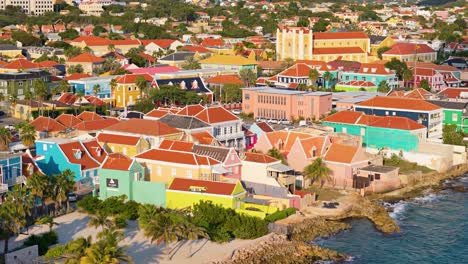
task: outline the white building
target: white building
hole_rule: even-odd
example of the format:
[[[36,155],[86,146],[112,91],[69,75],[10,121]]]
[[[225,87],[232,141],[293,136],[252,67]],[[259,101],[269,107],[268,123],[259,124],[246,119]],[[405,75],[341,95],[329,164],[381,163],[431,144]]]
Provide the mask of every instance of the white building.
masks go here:
[[[6,6],[12,6],[21,7],[21,8],[26,14],[31,15],[42,15],[47,12],[53,12],[53,0],[0,0],[0,8],[1,10],[5,10]]]

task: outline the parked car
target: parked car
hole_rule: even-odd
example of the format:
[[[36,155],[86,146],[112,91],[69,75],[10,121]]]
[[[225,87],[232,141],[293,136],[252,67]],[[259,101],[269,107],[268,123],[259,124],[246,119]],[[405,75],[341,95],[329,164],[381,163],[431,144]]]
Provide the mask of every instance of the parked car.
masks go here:
[[[236,115],[240,115],[241,111],[239,110],[232,110],[231,112]]]
[[[279,122],[282,124],[286,125],[290,125],[292,123],[290,121],[286,119],[283,119]]]
[[[68,193],[68,200],[71,202],[76,202],[78,199],[78,194],[74,193],[70,193],[69,195]]]
[[[271,122],[273,124],[279,124],[279,121],[275,119],[272,119]]]

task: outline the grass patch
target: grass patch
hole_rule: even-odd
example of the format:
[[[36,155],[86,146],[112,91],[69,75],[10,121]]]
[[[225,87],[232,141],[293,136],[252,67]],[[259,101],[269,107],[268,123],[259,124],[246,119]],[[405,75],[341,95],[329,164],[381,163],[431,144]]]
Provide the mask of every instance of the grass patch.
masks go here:
[[[419,172],[426,173],[434,171],[425,166],[421,166],[416,163],[407,161],[394,154],[389,158],[385,158],[383,163],[386,166],[400,167],[400,173],[403,174],[410,174],[415,173],[421,171]]]
[[[316,186],[314,185],[307,188],[306,191],[310,191],[315,193],[317,196],[317,200],[324,201],[329,201],[334,200],[345,195],[336,190],[331,189],[327,189],[323,188],[323,189],[318,186]]]

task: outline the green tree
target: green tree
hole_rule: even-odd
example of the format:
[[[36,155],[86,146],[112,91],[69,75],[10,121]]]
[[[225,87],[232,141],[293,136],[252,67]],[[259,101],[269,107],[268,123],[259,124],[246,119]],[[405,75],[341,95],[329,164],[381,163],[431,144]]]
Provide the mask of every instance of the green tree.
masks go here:
[[[407,68],[408,69],[403,70],[402,75],[402,77],[405,83],[405,88],[407,88],[408,84],[409,84],[413,77],[412,72],[411,70]]]
[[[200,64],[194,57],[195,56],[190,56],[186,57],[185,61],[182,65],[182,67],[184,70],[188,70],[201,69],[201,65]]]
[[[113,224],[111,220],[109,219],[109,215],[105,212],[101,210],[91,217],[88,223],[89,228],[90,227],[94,227],[96,228],[101,227],[102,229],[109,228],[113,227]]]
[[[53,217],[49,216],[45,216],[37,220],[36,223],[39,224],[47,225],[49,228],[49,232],[53,232],[52,231],[53,226],[56,226],[60,224],[56,222],[55,222]]]
[[[127,254],[125,247],[121,247],[117,244],[123,239],[123,233],[119,231],[113,230],[105,230],[99,233],[97,238],[101,239],[89,247],[85,249],[85,255],[80,258],[80,264],[104,264],[127,263],[133,263],[132,259]]]
[[[19,30],[12,32],[12,39],[16,41],[21,42],[23,46],[37,46],[41,44],[41,40],[40,39],[35,37],[31,34],[27,32]]]
[[[75,181],[74,182],[75,175],[71,170],[67,169],[60,174],[53,175],[51,179],[53,188],[53,197],[55,204],[56,211],[61,208],[64,201],[68,202],[66,210],[69,211],[69,205],[68,194],[74,189]]]
[[[297,23],[297,26],[300,27],[307,27],[309,26],[309,22],[307,18],[303,17],[300,17]]]
[[[48,89],[46,84],[43,80],[39,79],[37,79],[33,81],[33,84],[34,94],[37,100],[39,101],[40,105],[40,111],[41,117],[43,114],[43,100],[47,97],[48,93]]]
[[[329,21],[322,18],[314,24],[313,28],[312,28],[314,32],[323,32],[327,30],[327,28],[330,24],[330,22]]]
[[[36,199],[34,200],[40,199],[41,201],[42,212],[44,212],[45,206],[45,200],[47,196],[49,189],[49,177],[41,173],[34,173],[32,176],[27,179],[27,185],[30,189],[31,190],[31,194]]]
[[[460,131],[457,131],[457,125],[455,124],[445,124],[443,127],[443,143],[446,144],[455,145],[459,145],[463,146],[467,144],[464,143],[464,133]]]
[[[8,151],[9,149],[9,145],[11,142],[11,138],[12,136],[10,130],[4,127],[0,127],[0,150],[4,151]]]
[[[59,36],[63,39],[67,39],[72,40],[79,37],[79,32],[74,29],[67,29],[67,30],[61,33],[59,33]]]
[[[77,65],[72,65],[68,66],[67,71],[68,74],[79,73],[83,73],[84,71],[84,70],[81,64],[75,64]]]
[[[96,25],[93,30],[93,32],[92,32],[94,36],[99,36],[103,33],[105,33],[108,31],[105,28],[99,25]]]
[[[407,63],[402,62],[399,60],[395,58],[392,58],[389,62],[385,63],[385,67],[387,68],[395,71],[397,76],[399,79],[403,79],[402,76],[403,72],[408,68],[406,64]]]
[[[68,82],[69,81],[63,80],[61,82],[60,80],[59,86],[59,90],[62,94],[65,93],[69,92],[71,89],[71,87]]]
[[[377,91],[382,93],[386,93],[390,90],[386,81],[381,81],[378,85]]]
[[[83,50],[79,47],[71,46],[69,47],[64,49],[64,55],[69,59],[77,56],[83,53]]]
[[[309,69],[311,70],[309,71],[308,76],[312,86],[316,87],[317,86],[317,82],[320,76],[320,74],[314,67],[313,69]]]
[[[424,89],[428,91],[432,91],[431,90],[428,80],[424,79],[422,81],[421,79],[419,86]]]
[[[239,70],[239,76],[241,80],[245,82],[246,87],[250,87],[250,85],[254,85],[256,81],[257,77],[256,73],[253,71],[249,69],[244,69],[246,68]]]
[[[331,86],[329,85],[330,81],[334,80],[334,78],[333,74],[332,74],[328,71],[327,71],[323,74],[323,78],[325,81],[325,87],[328,88],[332,88],[328,86]]]
[[[22,144],[23,144],[29,148],[30,147],[33,145],[34,145],[36,137],[36,131],[35,127],[28,123],[23,123],[19,128],[19,133]]]
[[[377,49],[377,55],[380,60],[382,60],[383,59],[382,54],[386,52],[392,48],[388,46],[384,46]]]
[[[101,88],[99,84],[95,84],[93,87],[93,94],[95,98],[98,98],[98,95],[101,90]],[[95,99],[94,106],[94,112],[96,112],[97,105],[97,101]]]
[[[287,164],[285,159],[283,155],[281,153],[277,148],[270,148],[272,149],[268,150],[267,155],[268,155],[276,159],[281,160],[283,164]]]
[[[139,75],[135,80],[135,84],[138,88],[140,93],[140,98],[143,98],[143,95],[146,94],[145,92],[147,88],[147,84],[148,84],[145,78],[141,75]]]
[[[320,187],[323,188],[323,186],[327,181],[331,181],[332,179],[330,175],[332,172],[330,168],[326,167],[326,166],[323,162],[322,158],[318,157],[309,165],[305,167],[303,172],[304,176],[310,179],[312,184],[316,181],[320,182]]]

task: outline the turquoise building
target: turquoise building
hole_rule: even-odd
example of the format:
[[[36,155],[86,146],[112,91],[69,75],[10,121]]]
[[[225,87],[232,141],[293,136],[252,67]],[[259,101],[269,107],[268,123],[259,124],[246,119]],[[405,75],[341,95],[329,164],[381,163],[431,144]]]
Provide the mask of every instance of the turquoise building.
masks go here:
[[[9,186],[10,187],[16,184],[16,179],[22,175],[22,158],[21,154],[0,153],[0,188],[0,192],[7,191]]]
[[[85,95],[89,95],[94,96],[94,86],[99,85],[100,90],[97,96],[102,99],[111,98],[111,88],[110,84],[111,80],[118,76],[99,76],[97,77],[92,77],[84,78],[76,80],[70,80],[69,83],[75,93],[77,92],[81,92]]]
[[[361,112],[343,111],[335,114],[324,119],[322,124],[333,128],[335,132],[361,136],[363,146],[377,149],[386,148],[397,150],[402,150],[406,151],[417,150],[420,141],[425,141],[426,137],[426,128],[422,125],[408,118],[393,116],[374,116],[366,115]]]
[[[385,68],[384,64],[368,63],[362,63],[359,70],[357,72],[351,71],[342,72],[341,77],[341,82],[343,87],[340,88],[340,84],[338,84],[336,89],[350,91],[355,90],[359,90],[360,86],[355,89],[350,85],[345,85],[353,82],[366,84],[368,86],[363,86],[362,88],[370,87],[371,82],[374,86],[372,88],[376,88],[382,81],[386,82],[389,88],[394,88],[398,86],[398,81],[395,73],[391,70]]]
[[[113,196],[127,195],[128,199],[141,203],[146,203],[161,206],[166,206],[166,188],[165,183],[145,181],[145,170],[143,166],[139,164],[136,160],[119,153],[108,154],[100,169],[100,177],[99,181],[100,189],[99,197],[103,200]]]

